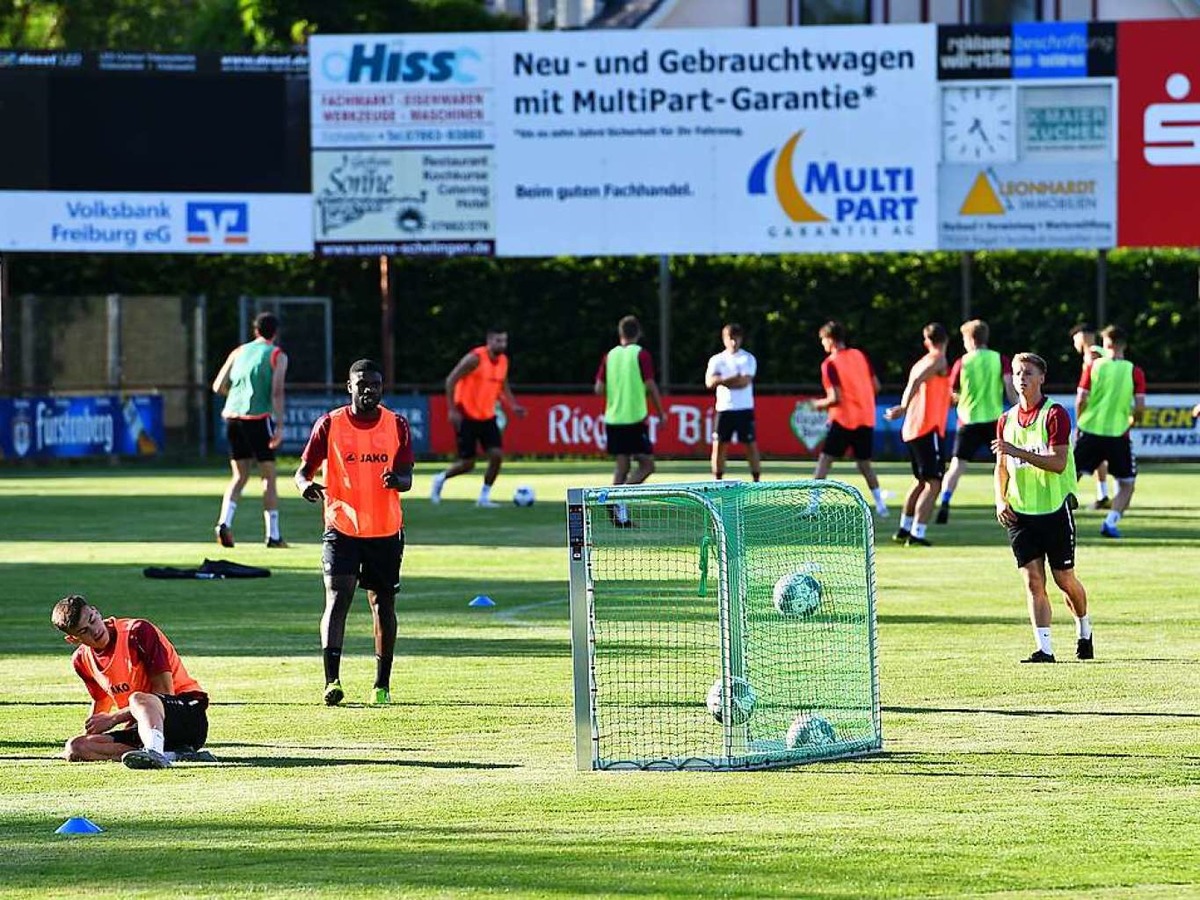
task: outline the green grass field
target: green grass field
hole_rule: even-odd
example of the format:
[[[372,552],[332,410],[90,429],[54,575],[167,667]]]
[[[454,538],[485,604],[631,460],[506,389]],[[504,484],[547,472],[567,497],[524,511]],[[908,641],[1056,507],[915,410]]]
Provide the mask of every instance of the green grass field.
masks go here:
[[[225,472],[118,469],[4,470],[0,480],[0,896],[442,896],[462,894],[692,896],[1200,896],[1200,465],[1146,465],[1120,542],[1101,542],[1098,512],[1081,512],[1078,570],[1091,596],[1098,659],[1076,663],[1072,622],[1056,597],[1056,666],[1019,666],[1032,645],[1018,574],[990,506],[990,479],[980,465],[966,475],[950,526],[931,527],[932,550],[893,546],[885,522],[876,538],[885,752],[875,757],[760,773],[578,773],[575,768],[562,503],[566,486],[605,482],[607,464],[529,463],[509,464],[496,491],[505,498],[519,482],[534,485],[540,501],[533,509],[475,510],[476,475],[451,482],[440,507],[426,501],[431,465],[421,465],[410,502],[392,708],[365,706],[374,671],[365,596],[352,609],[342,680],[352,702],[332,710],[321,705],[319,515],[282,480],[285,551],[266,551],[254,484],[238,512],[236,550],[222,551],[210,539]],[[108,614],[145,616],[162,626],[212,697],[210,746],[222,763],[137,773],[114,764],[69,764],[56,758],[65,738],[79,731],[89,706],[48,612],[60,595],[81,591]],[[197,565],[205,556],[271,566],[274,576],[264,581],[150,581],[140,575],[145,565]],[[59,837],[53,829],[73,815],[86,815],[106,830],[96,837]],[[701,463],[665,463],[658,479],[704,479]],[[883,485],[900,494],[909,484],[905,466],[885,465]],[[804,477],[808,464],[769,465],[770,477]],[[478,592],[496,598],[494,612],[466,607]]]

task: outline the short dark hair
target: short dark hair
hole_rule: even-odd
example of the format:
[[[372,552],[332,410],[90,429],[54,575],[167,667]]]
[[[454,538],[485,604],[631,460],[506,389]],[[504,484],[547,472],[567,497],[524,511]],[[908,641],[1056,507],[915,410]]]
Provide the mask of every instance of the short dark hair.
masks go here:
[[[1125,346],[1127,342],[1127,333],[1122,327],[1115,325],[1108,325],[1101,333],[1102,338],[1110,340],[1113,344]]]
[[[383,373],[381,367],[373,359],[364,358],[356,361],[350,366],[349,373],[351,379],[355,373],[361,372],[365,373],[368,372],[377,373],[382,377]]]
[[[628,340],[633,340],[637,338],[641,335],[641,327],[637,318],[632,315],[625,315],[618,323],[619,334],[624,338]]]
[[[1044,358],[1032,352],[1022,352],[1015,355],[1012,359],[1012,365],[1015,367],[1018,363],[1026,362],[1038,368],[1044,376],[1047,372],[1047,364]]]
[[[83,611],[89,605],[82,595],[74,594],[61,598],[52,609],[51,621],[55,628],[64,632],[69,632],[74,630],[78,627]]]
[[[938,345],[945,345],[948,341],[948,334],[944,326],[938,322],[931,322],[924,327],[923,332],[923,336]]]
[[[278,319],[276,315],[270,312],[264,311],[258,314],[254,320],[253,326],[256,332],[264,338],[269,339],[273,339],[277,333],[278,329]]]
[[[845,343],[846,337],[846,329],[839,321],[831,320],[825,323],[819,330],[819,336],[824,338],[827,337],[838,343]]]
[[[1096,328],[1090,322],[1081,322],[1072,327],[1069,332],[1069,336],[1073,338],[1077,334],[1096,334]]]
[[[744,337],[744,329],[739,323],[728,323],[723,327],[723,331],[728,331],[730,337],[736,338],[740,338]]]

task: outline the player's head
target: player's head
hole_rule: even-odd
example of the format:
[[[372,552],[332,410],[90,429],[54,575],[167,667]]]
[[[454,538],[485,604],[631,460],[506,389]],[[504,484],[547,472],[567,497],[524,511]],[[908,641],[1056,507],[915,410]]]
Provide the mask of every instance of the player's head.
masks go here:
[[[1101,333],[1103,345],[1106,350],[1111,349],[1118,349],[1123,351],[1127,345],[1127,335],[1124,329],[1116,325],[1108,325]]]
[[[254,320],[253,326],[256,334],[267,340],[273,340],[278,332],[278,319],[273,313],[264,311],[259,313]]]
[[[382,399],[383,377],[382,368],[374,361],[366,358],[355,361],[350,367],[347,388],[351,398],[351,404],[355,412],[370,412],[377,409]]]
[[[1013,383],[1018,393],[1027,399],[1039,397],[1047,374],[1047,363],[1041,356],[1028,352],[1023,352],[1015,355],[1012,360]]]
[[[831,320],[825,323],[819,330],[819,336],[824,350],[828,353],[838,346],[844,346],[846,341],[846,331],[844,326],[839,322]]]
[[[948,334],[944,326],[938,322],[933,322],[926,325],[923,330],[923,336],[925,344],[929,349],[940,349],[944,350],[948,342]]]
[[[642,335],[641,327],[637,318],[632,315],[627,315],[620,319],[618,326],[619,335],[622,341],[630,343],[637,341]]]
[[[56,603],[52,610],[51,621],[55,628],[64,633],[69,643],[103,647],[106,642],[107,628],[99,611],[81,595],[73,594],[63,598]]]
[[[1074,326],[1069,333],[1072,339],[1073,345],[1077,352],[1082,354],[1086,352],[1088,348],[1094,345],[1096,337],[1096,328],[1088,322],[1083,322]]]
[[[989,340],[989,327],[985,321],[978,319],[973,319],[963,324],[960,329],[964,344],[968,350],[987,345]]]
[[[487,329],[485,336],[485,341],[488,352],[492,357],[496,357],[506,352],[508,344],[508,338],[507,329],[498,325],[493,325]]]
[[[724,345],[729,352],[734,352],[741,348],[744,338],[744,332],[742,326],[736,323],[729,323],[724,326],[722,330],[722,338]]]

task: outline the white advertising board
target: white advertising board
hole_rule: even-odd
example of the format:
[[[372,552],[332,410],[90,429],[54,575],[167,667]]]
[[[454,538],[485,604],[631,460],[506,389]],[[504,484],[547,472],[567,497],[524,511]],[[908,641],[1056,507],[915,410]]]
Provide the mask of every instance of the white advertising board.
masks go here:
[[[937,246],[937,125],[934,26],[894,26],[887,28],[759,29],[314,37],[310,42],[314,153],[347,149],[381,155],[422,150],[484,150],[490,153],[488,206],[457,204],[464,197],[444,194],[424,162],[396,166],[397,180],[386,187],[367,183],[368,195],[337,197],[314,161],[314,196],[355,216],[339,235],[323,232],[322,212],[316,211],[317,243],[347,248],[376,242],[492,241],[498,255],[922,250]],[[402,205],[409,211],[404,227],[396,219]],[[441,222],[441,233],[417,222]]]
[[[307,253],[312,251],[311,197],[307,194],[158,194],[46,192],[0,192],[0,251],[151,253]]]

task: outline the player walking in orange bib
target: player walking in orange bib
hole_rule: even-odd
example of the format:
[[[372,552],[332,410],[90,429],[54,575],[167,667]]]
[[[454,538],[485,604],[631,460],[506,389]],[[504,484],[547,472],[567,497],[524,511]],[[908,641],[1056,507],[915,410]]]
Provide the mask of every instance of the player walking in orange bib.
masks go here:
[[[373,702],[382,705],[390,704],[390,683],[397,629],[395,602],[404,548],[404,519],[399,493],[411,490],[414,458],[408,420],[381,405],[383,378],[379,365],[365,358],[352,364],[347,387],[352,402],[323,416],[315,424],[294,479],[306,501],[324,503],[323,566],[326,607],[320,625],[326,685],[323,702],[331,706],[339,704],[345,696],[339,677],[346,621],[357,585],[366,590],[373,618],[376,667]],[[325,484],[313,480],[324,466]]]

